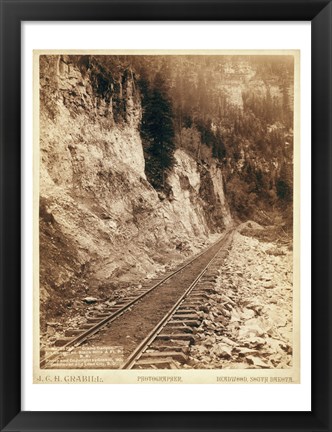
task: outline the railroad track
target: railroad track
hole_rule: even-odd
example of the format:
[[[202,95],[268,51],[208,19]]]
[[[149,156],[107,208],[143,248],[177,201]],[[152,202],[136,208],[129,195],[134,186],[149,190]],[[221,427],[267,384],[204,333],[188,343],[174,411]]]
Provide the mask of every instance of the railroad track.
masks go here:
[[[69,352],[84,343],[106,326],[116,320],[131,309],[135,305],[142,300],[149,294],[164,284],[176,275],[181,272],[201,257],[212,252],[214,258],[219,251],[222,244],[226,243],[234,230],[228,230],[223,237],[203,251],[178,266],[172,271],[167,273],[161,278],[155,279],[153,285],[148,287],[144,286],[133,294],[125,297],[115,304],[110,306],[105,307],[102,311],[95,311],[88,316],[86,324],[83,324],[80,329],[73,329],[65,331],[65,337],[57,340],[54,344],[60,349],[57,351],[53,351],[40,360],[40,368],[47,368],[60,356],[65,352]],[[177,304],[181,311],[180,300],[182,303],[192,290],[199,285],[199,279],[203,276],[207,269],[211,264],[211,259],[208,264],[195,280],[195,284],[192,284],[181,297],[172,310],[175,314],[175,308]],[[187,321],[186,326],[190,328],[194,328],[194,322],[188,321],[196,321],[188,319],[183,322]],[[188,340],[190,341],[189,335]]]
[[[211,260],[203,269],[182,295],[172,308],[160,321],[126,360],[119,369],[176,369],[182,364],[188,362],[188,356],[189,348],[194,339],[195,329],[202,323],[202,314],[201,310],[204,303],[214,291],[213,284],[219,275],[218,271],[228,251],[226,247],[232,242],[233,232],[230,232],[224,244],[224,248],[218,250]]]

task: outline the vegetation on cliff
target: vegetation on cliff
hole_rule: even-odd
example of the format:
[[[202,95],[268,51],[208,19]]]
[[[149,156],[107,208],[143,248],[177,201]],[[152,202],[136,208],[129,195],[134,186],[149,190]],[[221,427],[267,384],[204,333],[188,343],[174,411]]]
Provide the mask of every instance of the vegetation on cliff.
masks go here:
[[[220,56],[160,55],[124,56],[70,56],[77,64],[83,76],[89,73],[95,97],[107,106],[115,124],[121,125],[129,122],[127,97],[132,97],[142,105],[140,128],[145,160],[145,172],[148,180],[156,190],[165,192],[169,197],[172,193],[166,178],[174,165],[174,152],[176,148],[182,148],[195,158],[198,164],[210,164],[214,159],[224,172],[226,195],[234,215],[240,219],[253,218],[262,222],[262,212],[277,211],[291,224],[292,215],[293,177],[293,88],[294,66],[292,56]],[[52,112],[46,96],[42,92],[42,100],[47,109]],[[134,85],[128,86],[130,80]]]
[[[174,116],[173,121],[177,147],[186,149],[199,163],[209,163],[213,159],[219,163],[225,175],[226,194],[234,214],[241,219],[252,218],[262,220],[262,212],[277,211],[285,217],[290,225],[292,217],[293,169],[293,89],[294,65],[292,56],[133,56],[122,59],[130,65],[141,79],[143,95],[149,83],[153,83],[156,76],[163,77],[163,87],[172,103]]]
[[[143,111],[140,129],[143,145],[145,157],[145,164],[147,177],[151,184],[158,190],[166,190],[166,176],[167,170],[171,169],[174,164],[175,137],[174,128],[174,115],[172,109],[172,103],[168,96],[163,79],[161,74],[157,74],[151,87],[148,82],[143,79],[139,82],[142,95],[142,105]]]

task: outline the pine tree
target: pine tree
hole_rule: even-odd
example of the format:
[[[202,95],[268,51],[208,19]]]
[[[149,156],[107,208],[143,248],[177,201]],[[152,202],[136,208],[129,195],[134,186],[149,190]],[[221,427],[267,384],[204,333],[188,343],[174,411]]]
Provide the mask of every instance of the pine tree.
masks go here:
[[[156,189],[165,189],[165,183],[167,170],[173,166],[174,162],[174,153],[175,147],[173,117],[172,105],[167,93],[165,83],[160,74],[156,74],[153,90],[146,92],[141,128],[142,137],[146,144],[146,153],[147,157],[146,164],[146,173],[149,180]]]

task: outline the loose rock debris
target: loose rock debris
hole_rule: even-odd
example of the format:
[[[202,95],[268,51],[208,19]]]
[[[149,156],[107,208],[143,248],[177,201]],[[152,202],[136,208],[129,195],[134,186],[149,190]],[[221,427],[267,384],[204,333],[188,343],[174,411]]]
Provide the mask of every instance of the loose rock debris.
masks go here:
[[[218,368],[235,369],[290,368],[292,364],[292,321],[293,281],[292,252],[285,246],[278,246],[274,243],[261,242],[255,238],[243,235],[237,232],[234,237],[233,244],[217,279],[214,292],[210,296],[204,307],[202,324],[196,331],[195,344],[191,347],[190,356],[190,363],[183,367],[199,369],[205,368],[214,369]]]

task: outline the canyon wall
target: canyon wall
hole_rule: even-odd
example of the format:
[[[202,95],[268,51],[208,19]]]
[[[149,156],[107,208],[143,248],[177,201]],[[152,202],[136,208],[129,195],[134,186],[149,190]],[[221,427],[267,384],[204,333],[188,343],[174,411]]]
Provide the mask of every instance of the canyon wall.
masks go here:
[[[210,241],[211,234],[221,232],[232,223],[232,217],[224,194],[223,173],[219,165],[213,161],[203,166],[183,149],[179,148],[174,153],[175,164],[167,176],[171,192],[168,197],[153,188],[146,178],[143,146],[139,130],[142,117],[141,96],[133,72],[127,69],[104,71],[88,56],[40,56],[40,177],[39,181],[40,203],[40,278],[41,310],[50,317],[62,314],[78,300],[87,295],[106,298],[112,290],[151,275],[193,254]],[[112,79],[105,83],[102,78],[106,72]]]

